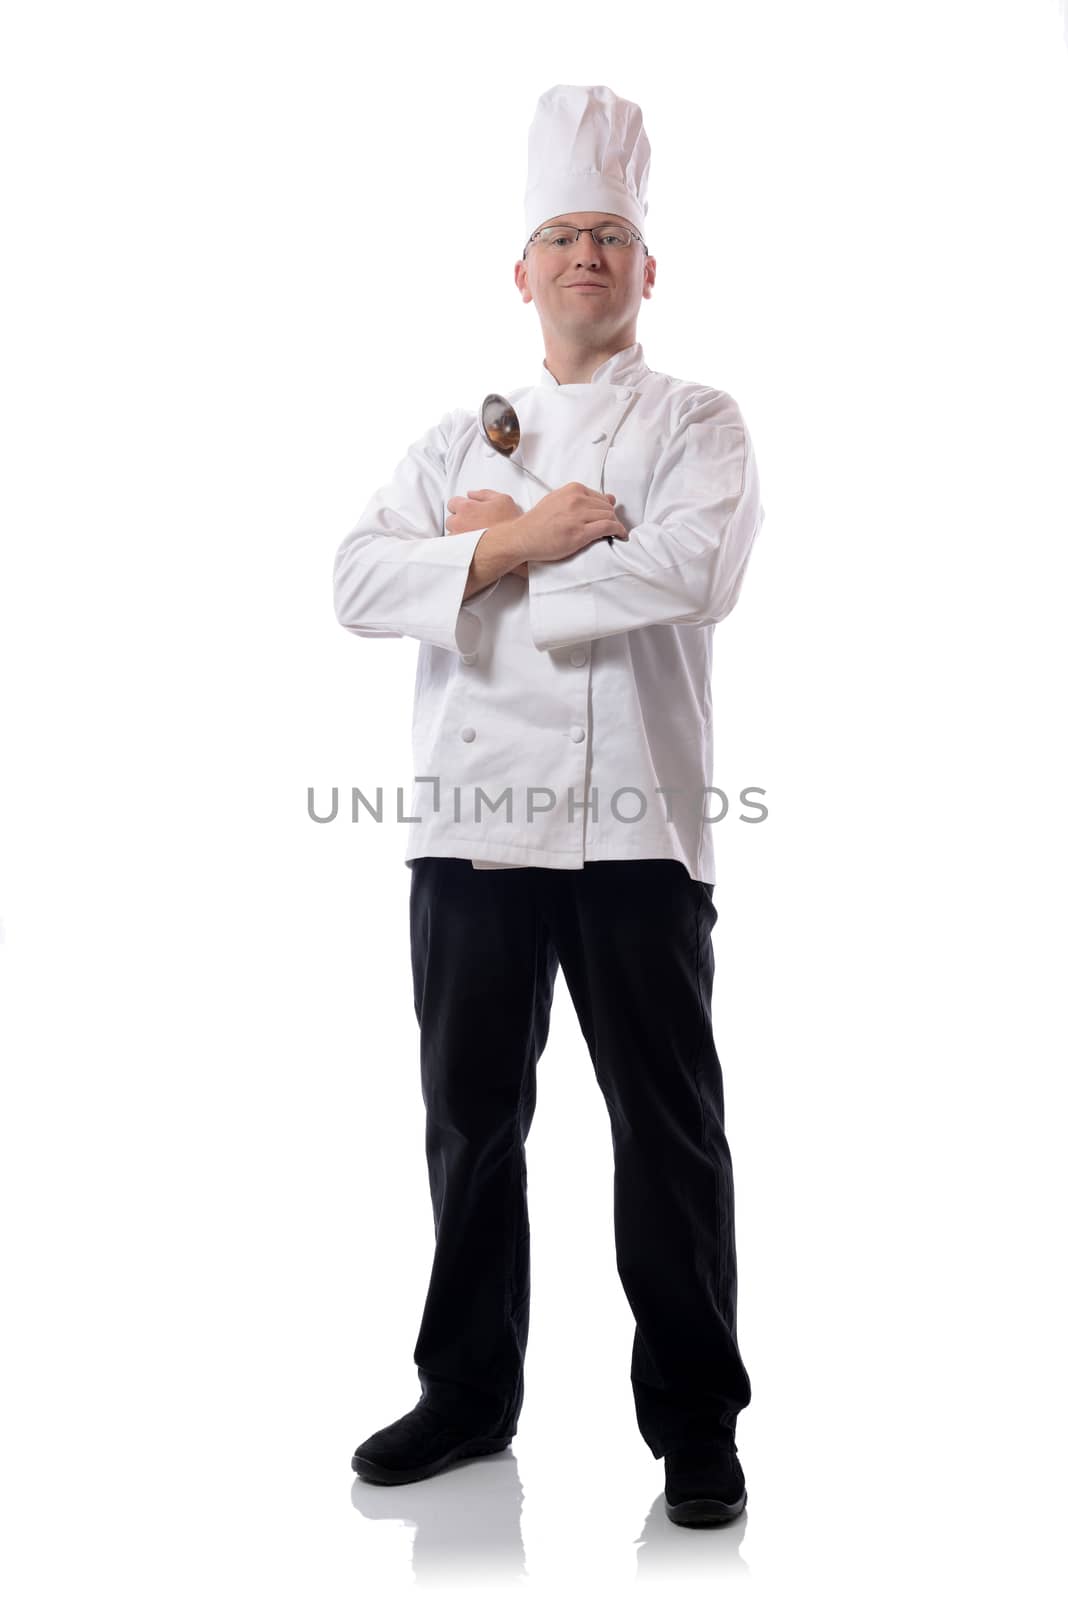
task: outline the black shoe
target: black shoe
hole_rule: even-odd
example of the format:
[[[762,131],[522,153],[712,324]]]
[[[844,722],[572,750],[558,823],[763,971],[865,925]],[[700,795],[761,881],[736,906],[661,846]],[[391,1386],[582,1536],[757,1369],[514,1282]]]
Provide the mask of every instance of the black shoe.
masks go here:
[[[721,1442],[687,1446],[665,1454],[665,1506],[669,1519],[682,1525],[697,1526],[721,1524],[739,1515],[748,1501],[743,1471],[733,1441]]]
[[[453,1462],[466,1458],[490,1454],[506,1449],[514,1435],[510,1432],[498,1437],[452,1423],[420,1401],[412,1410],[390,1425],[371,1435],[358,1446],[352,1460],[352,1469],[365,1481],[381,1484],[398,1484],[416,1481],[432,1476]]]

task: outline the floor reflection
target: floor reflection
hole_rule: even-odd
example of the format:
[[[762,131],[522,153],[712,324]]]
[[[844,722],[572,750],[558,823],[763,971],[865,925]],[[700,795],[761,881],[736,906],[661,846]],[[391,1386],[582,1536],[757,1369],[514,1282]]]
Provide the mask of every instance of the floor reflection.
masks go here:
[[[459,1461],[426,1480],[397,1486],[374,1485],[355,1478],[352,1490],[352,1505],[368,1519],[400,1522],[415,1528],[411,1562],[416,1580],[455,1577],[503,1580],[527,1577],[520,1522],[523,1493],[516,1460],[510,1448],[489,1458]]]
[[[413,1527],[412,1566],[415,1579],[433,1582],[450,1578],[500,1582],[529,1579],[521,1528],[523,1492],[516,1459],[510,1448],[489,1458],[461,1461],[424,1481],[394,1486],[374,1485],[355,1477],[351,1495],[353,1507],[369,1520],[394,1522]],[[749,1572],[741,1551],[749,1511],[721,1527],[687,1528],[668,1521],[662,1491],[654,1500],[636,1541],[636,1580],[733,1576]],[[580,1525],[562,1534],[569,1541],[581,1535]]]
[[[750,1568],[740,1553],[748,1518],[748,1507],[737,1517],[722,1526],[688,1527],[675,1524],[668,1520],[663,1492],[653,1502],[639,1541],[636,1578],[640,1581],[708,1576],[715,1579],[748,1574]]]

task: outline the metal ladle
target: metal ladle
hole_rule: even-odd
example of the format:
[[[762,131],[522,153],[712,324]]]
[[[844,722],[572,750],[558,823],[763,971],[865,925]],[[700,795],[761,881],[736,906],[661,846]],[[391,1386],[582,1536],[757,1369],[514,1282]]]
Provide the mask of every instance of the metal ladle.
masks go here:
[[[487,444],[500,454],[514,461],[516,465],[543,488],[551,492],[550,488],[518,459],[520,440],[520,424],[516,411],[504,397],[492,392],[484,399],[479,415],[479,427],[481,435]]]
[[[520,425],[517,413],[504,396],[491,392],[483,401],[478,418],[479,431],[485,442],[498,453],[513,461],[515,465],[548,492],[552,492],[550,487],[518,459],[520,440]],[[613,543],[613,536],[606,536],[608,543]]]

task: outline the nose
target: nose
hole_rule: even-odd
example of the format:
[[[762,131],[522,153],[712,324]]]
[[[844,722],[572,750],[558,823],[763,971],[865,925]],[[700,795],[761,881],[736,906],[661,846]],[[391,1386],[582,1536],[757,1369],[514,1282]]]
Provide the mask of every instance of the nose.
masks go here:
[[[586,233],[581,235],[575,246],[576,254],[573,263],[573,270],[589,266],[594,266],[603,261],[604,247],[600,246],[591,234]]]

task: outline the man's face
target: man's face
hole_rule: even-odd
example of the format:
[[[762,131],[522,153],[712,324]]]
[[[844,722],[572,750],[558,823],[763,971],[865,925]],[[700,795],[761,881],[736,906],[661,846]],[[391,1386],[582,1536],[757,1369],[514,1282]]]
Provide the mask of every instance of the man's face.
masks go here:
[[[627,249],[598,244],[590,232],[582,233],[574,244],[530,243],[525,259],[516,263],[515,278],[525,304],[534,301],[542,323],[558,337],[573,338],[580,343],[606,343],[634,323],[643,297],[648,299],[655,277],[655,257],[648,256],[637,238]],[[626,219],[608,212],[568,213],[547,219],[543,227],[559,222],[585,228],[615,221],[627,227]]]

